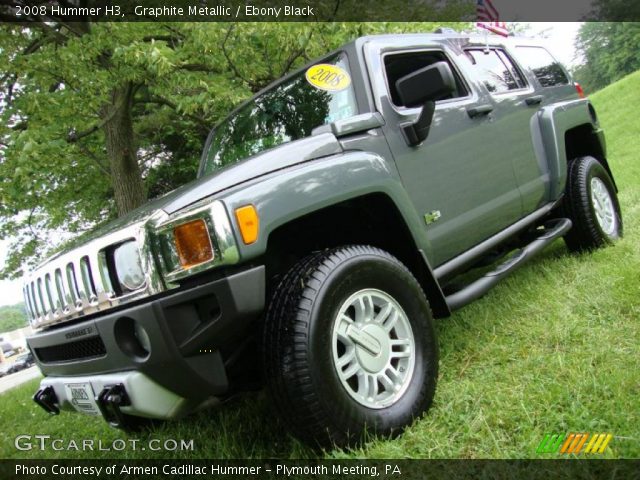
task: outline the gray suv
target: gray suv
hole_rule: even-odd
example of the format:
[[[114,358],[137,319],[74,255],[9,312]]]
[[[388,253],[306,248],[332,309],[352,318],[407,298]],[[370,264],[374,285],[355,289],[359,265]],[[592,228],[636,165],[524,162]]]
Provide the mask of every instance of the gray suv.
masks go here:
[[[52,415],[67,410],[102,416],[114,427],[131,427],[143,418],[172,419],[188,414],[211,399],[266,383],[276,410],[299,438],[319,445],[346,445],[358,441],[365,430],[384,435],[395,434],[432,405],[438,374],[438,347],[433,322],[478,298],[554,240],[563,237],[572,252],[609,245],[622,235],[622,218],[602,132],[594,108],[564,68],[535,41],[518,38],[478,37],[466,34],[436,33],[362,37],[284,77],[239,107],[212,130],[204,150],[197,179],[93,233],[85,242],[48,260],[25,278],[24,293],[35,334],[27,340],[45,377],[33,399]]]

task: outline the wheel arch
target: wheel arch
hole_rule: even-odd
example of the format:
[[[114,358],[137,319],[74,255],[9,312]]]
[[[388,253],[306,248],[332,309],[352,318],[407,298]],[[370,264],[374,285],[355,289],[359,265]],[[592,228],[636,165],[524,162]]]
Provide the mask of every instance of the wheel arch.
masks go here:
[[[384,192],[371,192],[314,211],[306,215],[294,219],[276,228],[269,236],[265,258],[267,267],[267,277],[275,279],[280,277],[297,261],[309,252],[327,249],[343,245],[358,244],[374,246],[383,249],[398,258],[414,275],[422,287],[436,318],[448,316],[450,312],[443,293],[423,252],[417,245],[403,216],[392,199]]]
[[[578,157],[588,155],[598,159],[613,179],[612,173],[607,160],[604,133],[600,127],[594,107],[588,99],[579,99],[555,103],[541,108],[536,117],[532,117],[532,137],[538,154],[543,160],[550,173],[550,183],[549,200],[555,200],[561,197],[566,187],[568,166],[571,160]]]
[[[590,122],[578,125],[565,131],[564,137],[565,151],[567,162],[568,163],[579,157],[589,156],[593,157],[601,163],[611,178],[617,193],[618,189],[615,180],[607,159],[606,146],[603,131]],[[591,107],[592,114],[595,118],[595,111]]]

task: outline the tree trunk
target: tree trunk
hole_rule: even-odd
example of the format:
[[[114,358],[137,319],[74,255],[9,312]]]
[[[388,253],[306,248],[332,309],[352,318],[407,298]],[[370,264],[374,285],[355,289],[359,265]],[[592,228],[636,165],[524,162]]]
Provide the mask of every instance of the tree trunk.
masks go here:
[[[112,93],[112,100],[110,104],[104,106],[101,113],[104,124],[103,129],[105,134],[107,155],[109,159],[112,183],[118,215],[121,216],[141,205],[146,201],[146,194],[137,158],[131,111],[132,97],[132,84],[115,88]]]

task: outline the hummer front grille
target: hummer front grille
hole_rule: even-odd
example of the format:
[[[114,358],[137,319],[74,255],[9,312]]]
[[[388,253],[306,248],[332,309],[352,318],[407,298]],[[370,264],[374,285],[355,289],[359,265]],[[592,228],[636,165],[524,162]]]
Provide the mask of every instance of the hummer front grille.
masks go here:
[[[121,230],[108,234],[89,242],[85,245],[51,259],[27,276],[23,285],[23,293],[31,324],[34,328],[38,328],[94,313],[164,290],[164,285],[154,261],[146,225],[150,218]],[[129,291],[121,287],[118,281],[111,256],[115,248],[129,241],[136,242],[140,256],[140,263],[145,275],[145,280],[142,286],[134,291]]]

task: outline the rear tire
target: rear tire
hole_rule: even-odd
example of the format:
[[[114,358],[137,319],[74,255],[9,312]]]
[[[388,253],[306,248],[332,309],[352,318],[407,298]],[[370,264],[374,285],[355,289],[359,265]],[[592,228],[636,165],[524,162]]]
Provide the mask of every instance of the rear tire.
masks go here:
[[[614,184],[610,176],[602,164],[592,157],[581,157],[574,160],[569,164],[566,195],[563,201],[563,208],[567,217],[571,219],[573,226],[565,237],[565,241],[569,249],[573,251],[582,251],[596,249],[612,243],[623,236],[623,225],[621,211]]]
[[[348,246],[314,254],[302,260],[289,271],[276,290],[267,313],[263,343],[265,373],[268,389],[280,416],[296,436],[307,443],[324,447],[353,445],[362,439],[365,432],[388,436],[395,435],[430,407],[435,390],[438,367],[438,350],[431,312],[426,298],[419,284],[407,268],[387,252],[368,246]]]

